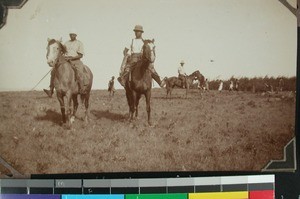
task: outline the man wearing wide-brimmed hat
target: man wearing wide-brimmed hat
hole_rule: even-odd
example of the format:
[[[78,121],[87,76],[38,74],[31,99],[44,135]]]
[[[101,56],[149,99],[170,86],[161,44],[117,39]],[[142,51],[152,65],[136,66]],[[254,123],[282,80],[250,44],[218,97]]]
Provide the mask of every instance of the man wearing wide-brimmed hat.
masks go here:
[[[127,78],[130,71],[131,66],[133,65],[140,60],[141,60],[143,51],[144,39],[143,41],[142,35],[144,31],[142,26],[140,25],[136,25],[133,30],[135,33],[135,38],[131,40],[131,44],[126,47],[125,48],[123,52],[124,56],[121,66],[120,71],[120,76],[118,80],[123,87],[125,87],[125,83]],[[149,69],[151,71],[152,77],[162,88],[162,83],[158,74],[155,70],[153,64],[150,64]]]
[[[185,63],[183,60],[180,62],[180,66],[178,68],[178,77],[182,82],[183,88],[185,88],[186,84],[186,78],[187,74],[186,74],[184,69],[183,67]]]
[[[76,78],[79,84],[79,92],[84,95],[84,86],[85,84],[83,76],[84,65],[80,59],[82,58],[84,54],[84,50],[83,45],[81,41],[77,40],[77,34],[75,29],[73,29],[69,32],[70,40],[65,43],[64,45],[66,50],[65,55],[65,59],[71,63],[73,68],[74,69],[76,74]],[[43,89],[49,97],[52,97],[54,88],[54,76],[52,72],[51,75],[50,90]]]

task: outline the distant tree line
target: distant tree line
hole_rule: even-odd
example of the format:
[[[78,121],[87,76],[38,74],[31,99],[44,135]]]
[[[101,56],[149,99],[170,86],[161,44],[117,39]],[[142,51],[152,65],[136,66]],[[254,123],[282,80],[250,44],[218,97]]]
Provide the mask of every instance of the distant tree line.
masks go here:
[[[279,91],[281,87],[283,92],[284,91],[296,91],[296,77],[286,77],[282,76],[276,77],[267,77],[269,76],[261,77],[257,77],[249,78],[247,77],[237,78],[233,76],[231,78],[226,80],[222,80],[223,82],[223,90],[229,90],[230,83],[232,80],[235,85],[235,83],[238,78],[238,90],[241,91],[262,92],[271,91],[275,91],[273,92]],[[213,80],[209,81],[209,89],[212,90],[217,90],[219,86],[220,82],[220,80]]]

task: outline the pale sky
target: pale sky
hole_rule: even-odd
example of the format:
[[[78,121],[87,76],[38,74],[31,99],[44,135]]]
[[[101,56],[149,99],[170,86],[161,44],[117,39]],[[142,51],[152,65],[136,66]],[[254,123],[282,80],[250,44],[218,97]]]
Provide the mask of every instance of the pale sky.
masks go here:
[[[47,38],[62,38],[65,43],[69,38],[68,32],[73,29],[77,30],[78,35],[77,39],[84,43],[85,55],[82,61],[89,66],[94,74],[93,89],[106,89],[111,76],[118,76],[119,70],[123,55],[122,51],[134,36],[133,29],[136,24],[144,25],[144,39],[155,39],[156,55],[155,67],[160,76],[177,76],[177,69],[181,60],[185,61],[185,70],[189,74],[198,69],[208,79],[220,78],[225,79],[233,75],[237,77],[246,76],[250,77],[259,76],[296,76],[296,70],[297,24],[296,17],[277,0],[150,0],[87,0],[83,1],[67,0],[30,0],[20,9],[9,9],[7,23],[0,31],[0,91],[9,90],[30,90],[50,69],[46,62],[46,52]],[[49,86],[50,74],[36,87],[36,91]],[[292,5],[296,6],[296,0],[288,0]],[[122,87],[116,81],[116,88]]]

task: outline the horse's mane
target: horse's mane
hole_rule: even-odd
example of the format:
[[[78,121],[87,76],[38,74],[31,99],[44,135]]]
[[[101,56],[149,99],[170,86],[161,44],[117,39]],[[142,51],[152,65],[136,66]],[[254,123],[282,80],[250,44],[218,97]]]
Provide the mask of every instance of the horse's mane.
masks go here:
[[[55,43],[58,43],[60,47],[62,50],[63,55],[65,52],[66,54],[66,49],[64,45],[59,41],[54,39],[52,39],[48,41],[48,46],[49,46]]]
[[[144,45],[145,44],[153,43],[153,40],[147,39],[142,41],[144,41]]]

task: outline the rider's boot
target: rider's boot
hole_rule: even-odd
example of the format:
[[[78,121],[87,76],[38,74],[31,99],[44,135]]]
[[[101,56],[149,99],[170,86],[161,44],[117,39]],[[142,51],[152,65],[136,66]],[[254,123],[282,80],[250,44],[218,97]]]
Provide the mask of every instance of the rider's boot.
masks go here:
[[[51,98],[53,94],[54,90],[54,70],[52,70],[51,74],[50,83],[50,87],[49,85],[50,89],[51,90],[43,89],[43,90],[48,96],[49,97]]]
[[[160,87],[163,87],[164,85],[164,81],[161,81],[161,80],[157,72],[152,72],[151,76],[152,76],[153,79],[157,82]]]
[[[51,98],[53,94],[54,90],[54,89],[55,88],[50,86],[50,90],[44,89],[43,90],[48,96],[49,97]]]

